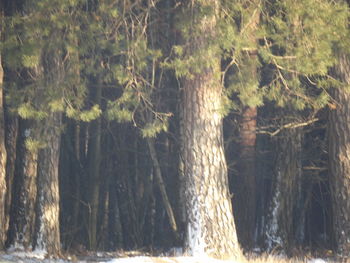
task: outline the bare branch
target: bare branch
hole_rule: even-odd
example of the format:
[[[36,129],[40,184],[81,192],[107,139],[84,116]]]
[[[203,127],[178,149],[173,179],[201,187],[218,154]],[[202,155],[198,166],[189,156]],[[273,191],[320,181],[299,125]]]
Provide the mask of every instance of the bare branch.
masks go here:
[[[257,134],[266,134],[271,136],[271,137],[275,136],[281,132],[282,131],[286,129],[293,129],[301,127],[307,126],[319,120],[318,118],[314,118],[304,122],[296,122],[288,123],[282,126],[276,130],[272,132],[264,130],[259,130],[258,129]]]

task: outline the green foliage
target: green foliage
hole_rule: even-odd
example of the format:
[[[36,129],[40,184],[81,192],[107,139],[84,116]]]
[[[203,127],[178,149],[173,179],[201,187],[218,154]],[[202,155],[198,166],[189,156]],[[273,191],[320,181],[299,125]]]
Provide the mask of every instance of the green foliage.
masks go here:
[[[84,92],[78,92],[79,84],[70,72],[71,59],[73,51],[71,40],[65,37],[72,34],[76,25],[74,18],[74,10],[80,2],[67,0],[59,1],[52,1],[41,0],[37,1],[27,1],[21,15],[18,14],[8,18],[6,22],[6,40],[3,47],[6,55],[4,59],[5,65],[18,74],[18,78],[13,78],[15,83],[8,85],[13,87],[8,92],[11,105],[17,108],[17,112],[22,118],[42,120],[48,117],[49,112],[65,111],[66,105],[81,105],[81,98],[85,96]]]
[[[348,9],[345,5],[329,1],[325,1],[308,0],[306,1],[286,1],[268,4],[264,8],[264,15],[262,21],[262,25],[266,35],[264,38],[263,44],[259,49],[259,53],[264,63],[275,66],[275,75],[274,80],[268,84],[269,90],[269,98],[273,98],[279,105],[284,105],[288,99],[283,96],[292,96],[289,100],[297,109],[303,109],[306,107],[318,109],[326,105],[330,98],[324,90],[318,95],[313,96],[309,91],[313,83],[306,84],[298,80],[304,77],[308,78],[320,79],[324,82],[328,81],[327,75],[329,70],[337,61],[334,52],[334,48],[346,38],[347,30]],[[322,89],[328,86],[323,84],[324,85],[315,87]]]
[[[300,110],[307,108],[319,109],[327,105],[330,99],[326,89],[334,85],[332,79],[327,76],[329,70],[337,61],[335,53],[337,47],[341,47],[348,36],[347,22],[349,13],[347,6],[338,2],[330,1],[305,0],[269,1],[223,1],[223,10],[225,21],[221,23],[221,28],[226,28],[225,22],[229,20],[237,27],[231,31],[236,33],[236,37],[232,37],[231,46],[229,41],[223,41],[226,52],[226,58],[232,60],[232,75],[227,79],[229,96],[234,99],[238,97],[241,104],[251,106],[261,106],[265,99],[272,100],[279,106],[291,105]],[[259,71],[265,67],[269,67],[270,71]],[[260,72],[265,73],[260,80]],[[259,60],[254,57],[258,52]],[[316,93],[314,89],[320,89]],[[228,32],[221,29],[221,32]]]
[[[107,118],[110,120],[116,120],[120,122],[127,122],[132,120],[134,113],[134,107],[133,103],[130,102],[126,103],[130,105],[126,105],[121,102],[117,100],[117,101],[112,102],[108,102],[107,113]]]
[[[78,120],[85,122],[89,122],[97,119],[102,113],[101,109],[100,109],[99,105],[95,104],[97,105],[92,106],[91,109],[87,110],[78,110],[71,107],[67,107],[66,112],[66,113],[68,117],[73,119]]]
[[[17,110],[19,115],[20,116],[24,119],[33,119],[42,120],[48,116],[47,112],[41,111],[36,109],[29,103],[24,103],[19,106]]]
[[[165,133],[168,129],[168,122],[165,122],[167,121],[157,119],[157,120],[154,121],[150,123],[148,123],[141,129],[142,135],[145,139],[146,137],[150,138],[154,137],[159,133],[163,131],[165,131]]]
[[[335,86],[345,88],[326,75],[336,61],[336,50],[347,50],[349,40],[347,25],[349,10],[345,5],[335,1],[302,0],[268,1],[224,0],[217,6],[209,5],[210,1],[196,1],[184,4],[176,19],[176,28],[181,31],[182,43],[172,46],[170,54],[166,54],[154,45],[155,34],[159,34],[155,25],[155,7],[150,4],[134,5],[129,1],[102,0],[92,3],[80,0],[31,0],[26,2],[24,12],[6,19],[6,40],[1,45],[6,66],[19,74],[12,83],[7,83],[7,97],[22,118],[45,119],[50,112],[64,112],[68,117],[83,121],[91,121],[105,114],[109,120],[137,122],[143,136],[152,136],[166,130],[168,118],[158,117],[166,113],[158,112],[158,84],[162,81],[159,72],[171,68],[179,78],[190,78],[210,68],[226,87],[221,112],[226,113],[241,106],[260,107],[268,99],[280,106],[293,105],[296,109],[321,108],[329,103],[328,89]],[[96,105],[90,108],[88,87],[97,86],[108,87],[108,95],[105,99],[106,106]],[[223,73],[217,68],[221,57],[223,61]],[[194,40],[200,48],[193,50],[190,47]],[[150,116],[151,123],[143,119],[145,115]],[[269,67],[268,74],[263,70]]]
[[[40,60],[39,56],[35,55],[30,56],[26,55],[23,55],[22,58],[22,65],[25,67],[30,68],[34,68],[38,66],[40,61]]]
[[[63,112],[65,107],[65,105],[62,99],[57,99],[49,102],[49,107],[52,113],[53,112]]]
[[[28,151],[32,152],[33,153],[37,152],[37,151],[46,147],[46,144],[43,142],[39,140],[32,138],[27,138],[25,141],[25,145]]]

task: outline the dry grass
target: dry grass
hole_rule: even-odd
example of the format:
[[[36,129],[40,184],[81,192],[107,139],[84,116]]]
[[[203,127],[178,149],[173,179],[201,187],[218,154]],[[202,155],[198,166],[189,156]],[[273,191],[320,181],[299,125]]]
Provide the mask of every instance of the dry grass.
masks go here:
[[[243,261],[246,263],[268,263],[266,262],[273,263],[302,263],[309,262],[310,258],[306,257],[299,257],[287,258],[283,256],[273,255],[264,254],[257,257],[252,257]]]
[[[327,259],[316,258],[309,255],[305,255],[298,257],[287,258],[287,257],[279,255],[264,254],[262,255],[251,255],[247,257],[243,257],[234,261],[229,261],[219,260],[207,258],[187,257],[149,257],[144,261],[138,261],[141,263],[143,262],[148,263],[148,262],[155,263],[350,263],[350,259],[337,259],[330,257],[325,258]],[[115,262],[118,263],[118,261]],[[124,262],[127,263],[127,261]]]
[[[135,257],[123,258],[115,259],[112,263],[325,263],[325,262],[329,263],[342,262],[346,263],[350,263],[350,261],[337,261],[317,259],[313,259],[308,257],[298,258],[297,257],[293,258],[286,258],[281,256],[273,255],[263,255],[259,256],[255,256],[250,258],[242,258],[238,260],[234,261],[216,260],[217,259],[194,257]]]
[[[306,254],[302,254],[299,256],[290,258],[280,255],[267,254],[263,254],[258,256],[254,255],[248,256],[248,258],[242,259],[241,262],[244,263],[321,263],[325,262],[330,263],[350,263],[350,258],[348,259],[340,258],[336,259],[336,258],[326,254],[322,256],[318,257]]]

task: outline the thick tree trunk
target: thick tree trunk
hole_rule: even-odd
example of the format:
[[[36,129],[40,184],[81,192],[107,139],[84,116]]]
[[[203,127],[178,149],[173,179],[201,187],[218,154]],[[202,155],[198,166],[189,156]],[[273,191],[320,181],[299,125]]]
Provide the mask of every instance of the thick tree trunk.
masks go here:
[[[344,89],[340,88],[333,91],[333,95],[338,104],[336,109],[330,111],[329,118],[328,132],[329,136],[329,159],[330,175],[332,202],[332,208],[334,239],[337,250],[339,254],[345,257],[350,257],[350,159],[349,155],[350,151],[350,93]],[[350,58],[344,55],[340,57],[338,66],[335,69],[337,75],[348,87],[350,83]]]
[[[276,142],[276,155],[274,175],[274,180],[271,185],[271,198],[269,206],[269,211],[267,217],[266,229],[265,231],[267,248],[271,250],[276,248],[288,251],[293,248],[295,235],[294,222],[297,213],[296,209],[297,205],[300,200],[301,178],[302,173],[301,162],[302,130],[299,128],[284,131],[281,136]]]
[[[37,178],[37,151],[34,149],[28,149],[26,145],[26,140],[33,136],[36,131],[32,121],[24,120],[21,119],[19,123],[19,136],[17,144],[17,154],[14,181],[14,189],[12,195],[9,236],[7,241],[8,245],[21,249],[32,249],[35,220],[35,207],[37,192],[36,180]]]
[[[183,123],[182,154],[184,165],[185,192],[187,216],[187,234],[186,245],[191,255],[204,254],[218,258],[235,258],[241,255],[237,238],[228,183],[227,169],[223,145],[222,116],[220,112],[222,105],[222,88],[219,75],[220,71],[220,57],[216,53],[217,57],[208,57],[208,61],[212,61],[212,65],[198,73],[194,73],[192,77],[184,80],[183,87],[183,115],[182,119]],[[196,13],[199,7],[195,6],[192,15],[201,28],[201,36],[190,40],[190,52],[206,48],[207,42],[215,35],[216,16],[202,16]],[[204,1],[206,5],[214,7],[218,5],[216,0]],[[194,1],[194,5],[203,5],[202,1]]]
[[[221,101],[221,88],[220,83],[214,81],[213,73],[209,70],[201,75],[197,75],[194,79],[185,81],[184,86],[184,95],[183,99],[184,107],[184,128],[183,149],[186,203],[187,208],[188,224],[187,243],[191,254],[205,253],[218,258],[236,257],[240,254],[233,217],[230,194],[228,188],[227,170],[223,147],[222,128],[222,118],[219,112]]]
[[[6,234],[5,203],[6,189],[6,159],[5,134],[5,123],[4,116],[3,93],[3,71],[1,57],[0,53],[0,223],[0,249],[2,249],[4,245]],[[2,21],[2,14],[3,16],[2,8],[0,8],[0,24]],[[2,25],[0,25],[0,41],[1,39],[1,35]]]
[[[60,254],[61,246],[60,242],[59,205],[60,200],[59,195],[59,190],[58,171],[60,148],[61,126],[61,113],[50,113],[50,117],[46,121],[42,134],[46,144],[44,148],[40,150],[38,160],[38,181],[37,179],[38,189],[36,227],[35,249],[42,250],[52,257]]]
[[[256,167],[255,159],[256,133],[256,129],[257,107],[246,107],[243,111],[240,123],[240,156],[238,166],[238,170],[237,183],[238,181],[237,193],[234,199],[234,205],[236,213],[237,231],[239,240],[242,246],[246,249],[252,248],[254,244],[254,237],[256,222]]]
[[[0,51],[0,222],[5,222],[0,224],[0,250],[4,247],[6,236],[6,230],[7,224],[5,224],[6,220],[5,209],[5,199],[7,190],[6,185],[6,162],[7,154],[6,156],[5,137],[5,128],[4,109],[3,88],[4,70],[3,72],[1,53]],[[2,36],[4,16],[4,9],[2,1],[0,4],[0,41],[2,41]]]

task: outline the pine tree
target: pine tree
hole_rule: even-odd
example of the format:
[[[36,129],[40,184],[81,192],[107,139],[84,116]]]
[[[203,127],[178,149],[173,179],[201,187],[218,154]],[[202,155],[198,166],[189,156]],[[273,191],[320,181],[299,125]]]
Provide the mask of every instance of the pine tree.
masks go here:
[[[182,147],[182,155],[184,166],[185,196],[187,219],[186,247],[191,255],[204,254],[218,258],[239,258],[241,253],[237,238],[228,185],[227,169],[223,146],[222,121],[222,91],[220,68],[220,55],[218,47],[213,42],[216,36],[217,20],[217,14],[219,6],[219,2],[215,0],[210,1],[192,1],[184,11],[188,15],[187,26],[183,30],[183,37],[186,41],[184,51],[187,56],[185,62],[188,66],[188,71],[181,72],[181,68],[177,68],[177,75],[184,73],[182,101],[183,112],[182,121],[183,130]]]
[[[267,6],[268,15],[264,20],[269,38],[264,38],[265,43],[260,53],[265,63],[267,62],[274,67],[275,79],[270,83],[267,93],[267,98],[275,101],[278,106],[286,108],[293,107],[295,113],[290,112],[295,120],[303,116],[307,118],[305,109],[310,109],[313,114],[328,104],[331,100],[328,89],[333,81],[328,75],[328,70],[335,62],[333,52],[334,43],[340,40],[344,30],[343,23],[346,18],[343,5],[324,1],[298,1],[290,2],[286,1],[282,3],[272,3]],[[266,227],[267,243],[273,246],[278,244],[284,249],[288,250],[296,245],[297,233],[297,227],[301,215],[295,209],[300,206],[301,194],[300,147],[300,132],[296,128],[288,132],[284,142],[278,143],[283,147],[290,139],[292,147],[287,147],[278,155],[284,155],[279,160],[286,158],[281,167],[277,167],[277,184],[274,195],[270,202],[270,212]],[[264,53],[268,48],[271,53]],[[284,210],[282,206],[288,206]],[[280,198],[275,199],[278,194]],[[337,19],[332,18],[337,15]],[[304,110],[303,114],[300,110]]]
[[[233,76],[229,82],[229,95],[234,98],[238,98],[243,105],[252,105],[261,106],[267,101],[271,101],[277,106],[276,110],[283,112],[282,108],[292,108],[297,112],[303,110],[305,115],[293,114],[295,118],[299,118],[299,123],[308,122],[307,112],[314,114],[332,100],[328,92],[333,80],[328,75],[328,70],[335,62],[333,54],[333,44],[340,40],[344,30],[342,23],[346,18],[346,13],[343,5],[327,1],[305,1],[263,2],[257,8],[249,9],[243,0],[239,5],[227,3],[226,7],[238,27],[236,36],[226,48],[234,50],[232,57],[233,65],[237,64]],[[259,13],[260,22],[255,29],[254,41],[249,41],[249,30],[254,24],[256,20],[252,14]],[[288,183],[289,178],[300,178],[296,169],[292,176],[285,180],[280,185],[288,184],[292,188],[297,188],[298,183],[292,180]],[[258,54],[259,63],[247,63],[247,54]],[[263,76],[261,80],[253,77],[252,70],[255,66],[255,72],[269,73]],[[292,236],[288,236],[282,243],[286,244],[295,237],[288,229]],[[271,202],[270,212],[276,210],[275,203]],[[273,237],[269,234],[270,241],[279,239],[278,236]],[[273,188],[278,193],[285,190]],[[295,207],[298,197],[291,206]],[[286,198],[288,195],[281,195],[281,199]],[[288,152],[278,154],[288,156]],[[248,15],[246,24],[243,19]],[[281,203],[287,203],[291,201],[285,200]],[[287,215],[281,215],[282,218],[287,218]],[[244,119],[246,113],[242,110]],[[233,108],[237,108],[237,105],[233,104]],[[266,227],[270,229],[276,225]],[[337,19],[331,18],[337,15]],[[244,165],[240,163],[238,167]],[[283,210],[283,214],[287,211]]]
[[[23,180],[17,183],[17,189],[24,197],[18,202],[13,202],[13,212],[23,204],[26,209],[20,211],[28,211],[23,215],[13,213],[12,222],[14,233],[10,235],[9,242],[13,244],[20,242],[25,249],[33,247],[44,249],[51,255],[60,254],[59,206],[58,177],[58,164],[61,127],[61,116],[63,111],[78,108],[84,93],[80,91],[73,73],[69,73],[70,61],[70,56],[75,50],[68,50],[72,40],[71,35],[72,31],[77,30],[73,15],[69,12],[75,9],[77,2],[66,1],[49,3],[45,1],[30,2],[26,0],[22,15],[13,16],[9,29],[7,42],[5,46],[7,53],[6,61],[9,68],[16,70],[21,78],[27,81],[19,89],[8,89],[9,98],[12,108],[16,110],[22,119],[28,119],[31,124],[22,130],[24,136],[21,145],[23,153],[27,156],[24,160],[32,160],[22,163],[18,160],[18,171],[23,171]],[[38,231],[34,237],[34,208],[35,204],[37,208],[36,218]],[[36,130],[28,136],[28,128]],[[38,161],[38,185],[36,180],[37,172],[36,165]],[[15,35],[21,35],[21,41],[17,41]],[[27,233],[17,232],[21,229]],[[28,164],[32,169],[27,169]],[[37,162],[37,153],[39,153]],[[16,227],[20,224],[20,228]]]
[[[259,42],[258,35],[262,5],[261,1],[238,1],[234,6],[237,10],[237,30],[241,40],[241,49],[237,44],[235,59],[239,64],[239,69],[231,75],[239,84],[239,90],[242,91],[239,95],[240,115],[239,120],[239,157],[237,167],[237,174],[234,187],[234,197],[233,202],[237,226],[238,238],[244,250],[253,248],[255,240],[256,222],[256,197],[257,193],[256,184],[256,135],[258,108],[262,103],[259,97],[259,73],[260,63],[258,57],[257,47]],[[230,86],[228,90],[236,88]],[[246,193],[251,193],[248,197]],[[250,95],[246,95],[249,91]]]

